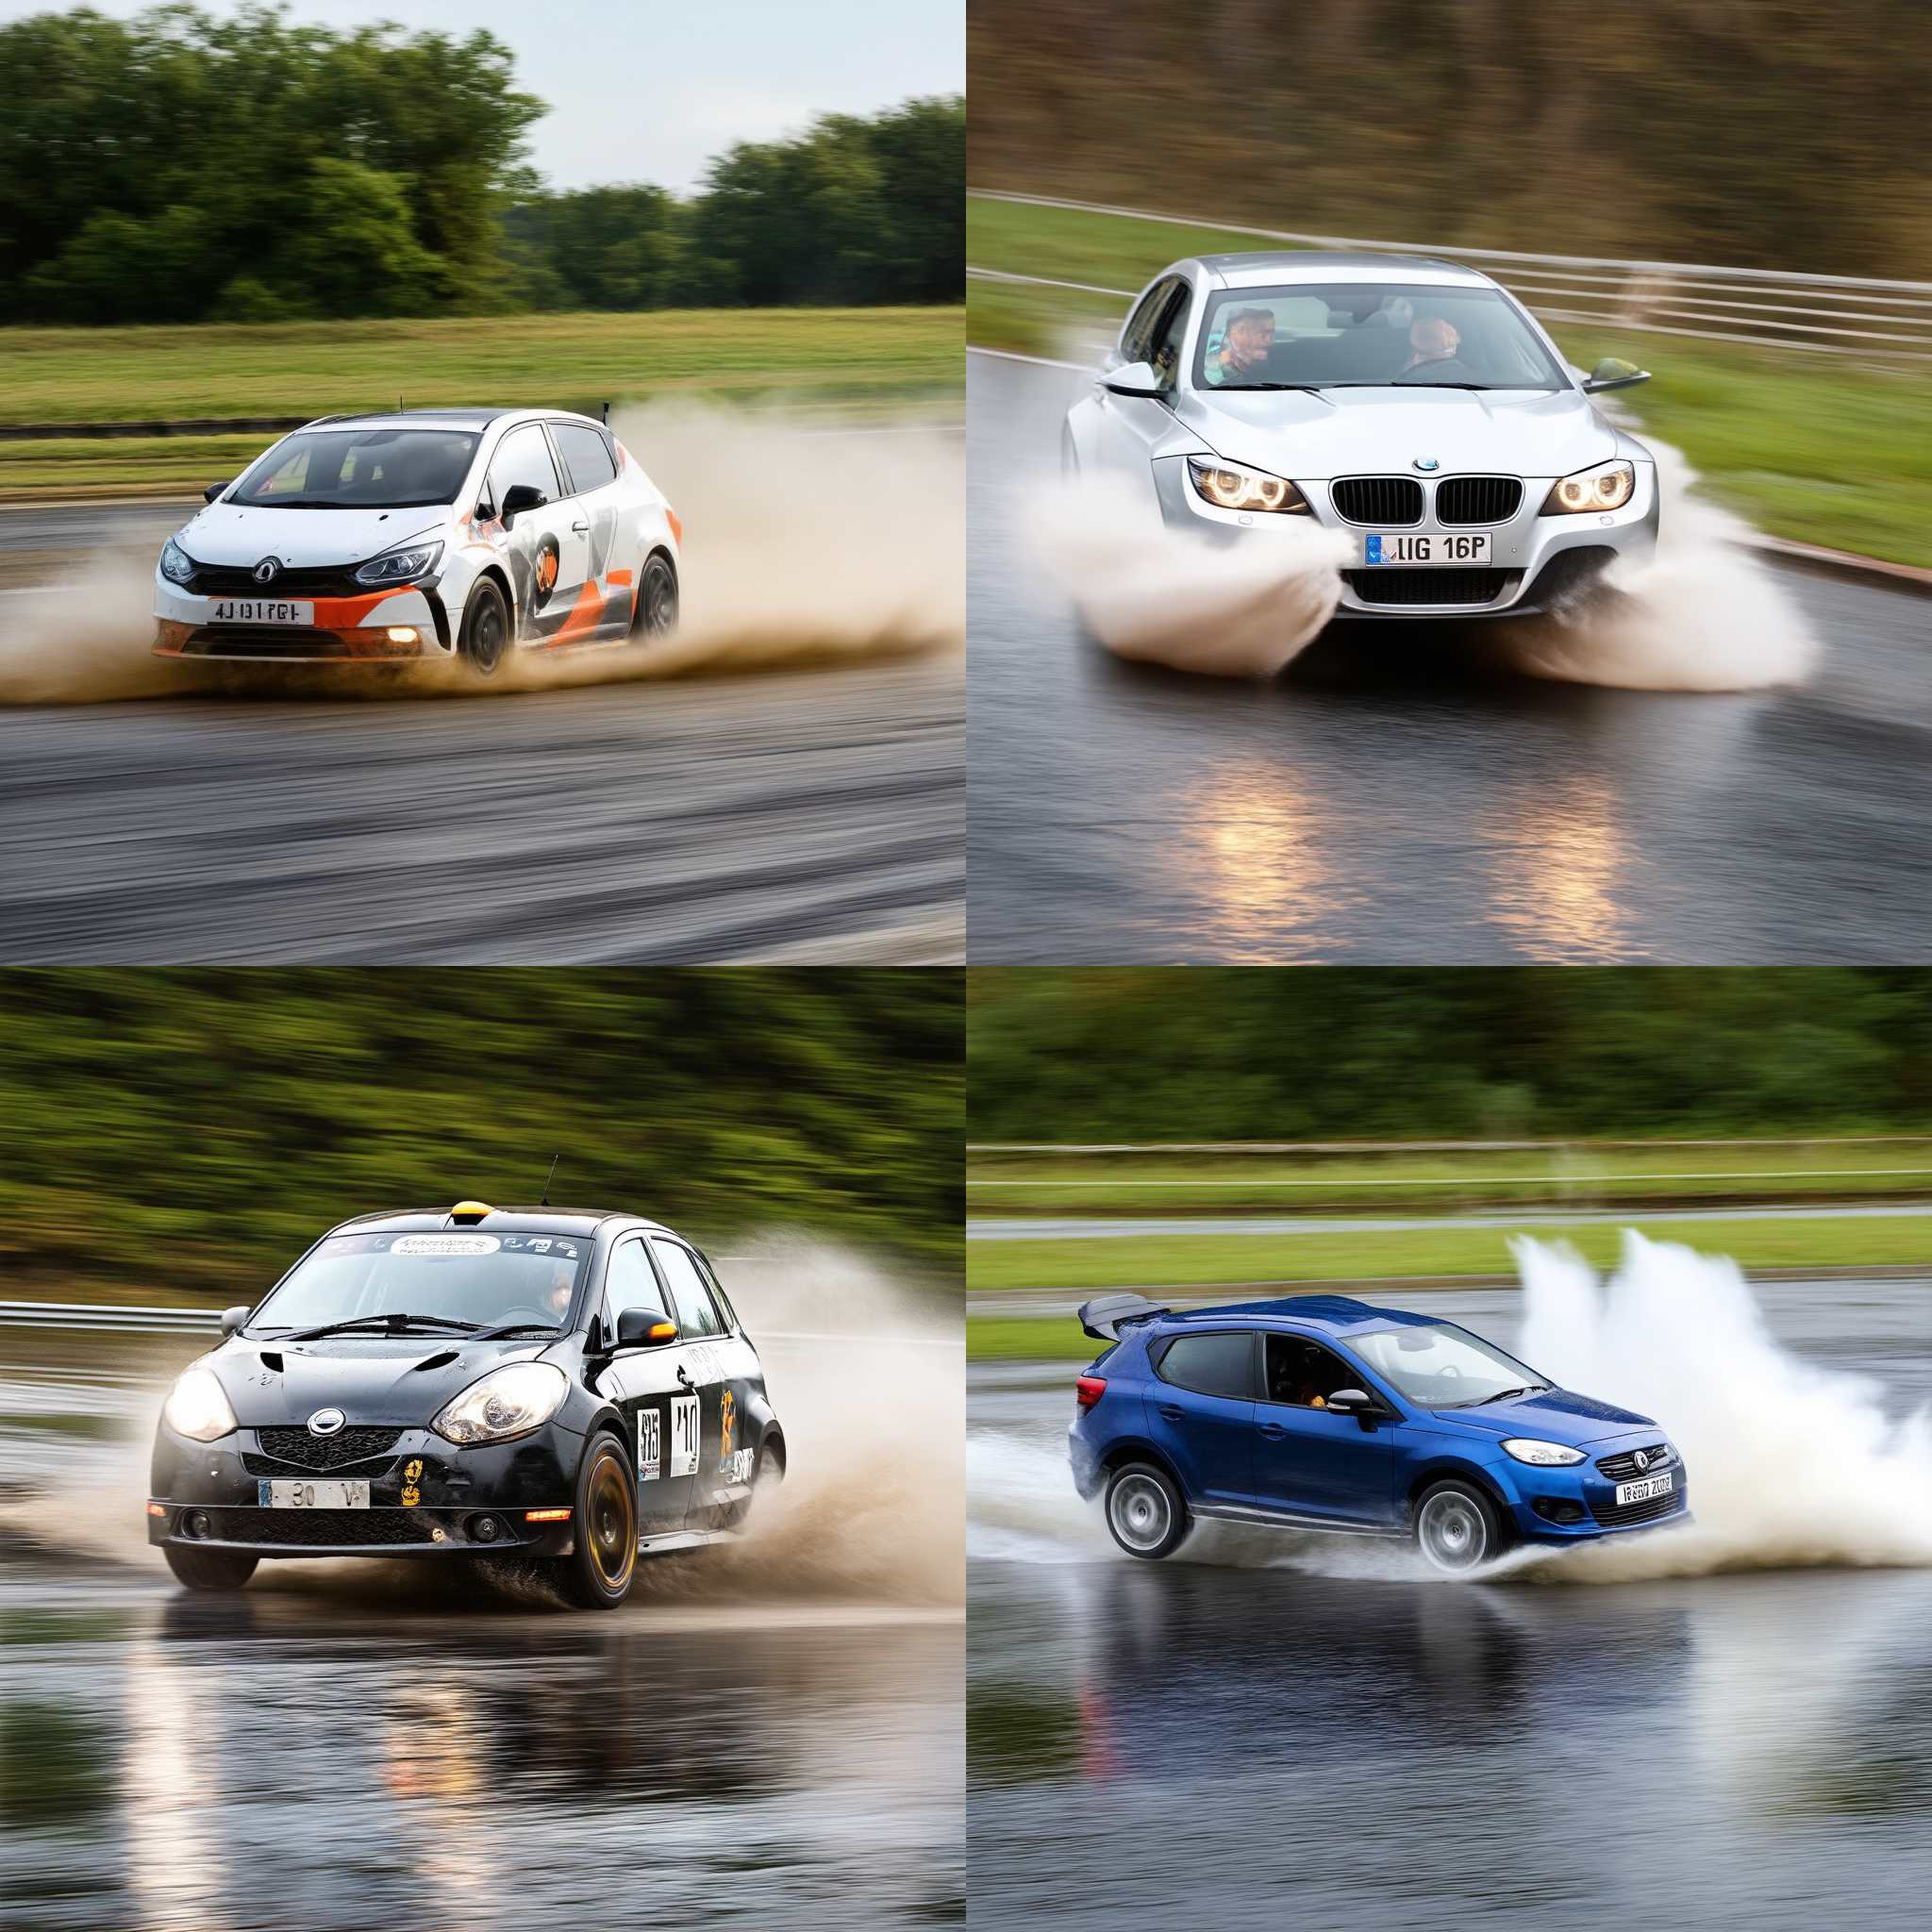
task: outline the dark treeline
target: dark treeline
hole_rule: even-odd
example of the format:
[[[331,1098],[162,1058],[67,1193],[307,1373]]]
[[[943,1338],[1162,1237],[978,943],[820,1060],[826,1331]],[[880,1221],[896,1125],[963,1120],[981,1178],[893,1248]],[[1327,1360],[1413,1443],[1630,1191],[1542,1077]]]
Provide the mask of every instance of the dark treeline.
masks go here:
[[[958,1269],[962,1099],[959,975],[943,971],[357,972],[321,970],[8,973],[0,977],[0,1277],[54,1298],[65,1284],[108,1283],[135,1301],[158,1287],[230,1301],[255,1291],[331,1221],[387,1207],[478,1197],[509,1205],[538,1200],[553,1152],[560,1155],[552,1202],[650,1213],[702,1238],[778,1226],[908,1256],[938,1276]]]
[[[122,21],[88,9],[36,15],[0,28],[0,324],[242,321],[551,308],[958,302],[963,287],[964,101],[913,100],[874,117],[826,116],[796,139],[732,147],[689,200],[645,185],[549,192],[525,164],[527,132],[546,104],[515,87],[510,52],[487,33],[408,32],[391,24],[343,31],[290,22],[278,8],[256,7],[219,20],[188,7],[166,7]]]
[[[1932,210],[1920,136],[1932,79],[1932,38],[1921,8],[1885,0],[1637,0],[1606,11],[1509,0],[1208,0],[1178,9],[1157,0],[974,0],[969,11],[973,181],[976,186],[1125,203],[1187,216],[1372,239],[1911,277],[1932,276]]]
[[[980,1141],[1569,1137],[1932,1130],[1932,971],[1823,969],[1230,969],[974,972],[969,978],[970,1134]]]

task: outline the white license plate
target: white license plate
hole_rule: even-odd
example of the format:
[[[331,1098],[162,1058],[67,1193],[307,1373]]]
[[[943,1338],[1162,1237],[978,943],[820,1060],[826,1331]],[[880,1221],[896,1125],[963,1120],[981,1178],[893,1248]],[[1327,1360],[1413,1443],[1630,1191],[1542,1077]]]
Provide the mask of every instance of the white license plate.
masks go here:
[[[255,599],[220,599],[213,602],[208,620],[212,623],[226,623],[308,626],[313,624],[313,602]]]
[[[1668,1494],[1673,1491],[1674,1479],[1670,1473],[1659,1476],[1620,1484],[1616,1488],[1616,1503],[1620,1506],[1641,1502]]]
[[[1368,534],[1363,541],[1363,562],[1365,566],[1387,565],[1417,566],[1486,564],[1491,561],[1491,537],[1488,534]]]
[[[280,1508],[370,1508],[369,1480],[334,1480],[258,1479],[258,1507]]]

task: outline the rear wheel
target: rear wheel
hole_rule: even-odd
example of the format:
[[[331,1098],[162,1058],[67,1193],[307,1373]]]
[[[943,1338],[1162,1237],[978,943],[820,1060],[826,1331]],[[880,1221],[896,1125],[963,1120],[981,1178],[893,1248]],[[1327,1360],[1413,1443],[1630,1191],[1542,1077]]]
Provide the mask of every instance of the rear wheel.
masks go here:
[[[660,553],[652,555],[643,564],[632,625],[632,636],[647,639],[663,638],[675,632],[678,618],[678,589],[676,577],[668,558]]]
[[[573,1521],[574,1553],[561,1562],[559,1579],[565,1595],[579,1607],[593,1609],[614,1608],[629,1594],[637,1559],[639,1526],[635,1482],[627,1451],[611,1436],[600,1433],[588,1446],[579,1470]]]
[[[510,630],[508,608],[501,590],[492,578],[485,576],[474,588],[465,609],[459,642],[460,654],[476,674],[485,677],[494,674],[509,649]]]
[[[176,1579],[191,1590],[208,1591],[238,1591],[247,1584],[259,1560],[254,1556],[209,1550],[199,1550],[171,1544],[164,1546],[164,1556]]]
[[[1436,1570],[1454,1574],[1467,1574],[1503,1553],[1504,1533],[1498,1513],[1487,1495],[1471,1482],[1449,1478],[1431,1487],[1416,1504],[1413,1529],[1418,1551]]]
[[[1153,1465],[1135,1463],[1114,1470],[1107,1487],[1105,1508],[1108,1525],[1117,1543],[1130,1556],[1157,1560],[1173,1553],[1187,1537],[1192,1524],[1179,1492],[1165,1473]]]

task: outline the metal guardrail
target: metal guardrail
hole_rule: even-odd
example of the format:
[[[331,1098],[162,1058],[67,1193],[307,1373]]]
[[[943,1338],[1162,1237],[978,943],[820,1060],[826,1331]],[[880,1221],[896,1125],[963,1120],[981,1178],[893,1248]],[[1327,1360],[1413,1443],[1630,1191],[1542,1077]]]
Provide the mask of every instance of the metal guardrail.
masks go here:
[[[1786,349],[1854,356],[1883,363],[1932,361],[1932,283],[1672,262],[1602,258],[1350,238],[1239,225],[1210,217],[1171,214],[1018,193],[969,189],[969,198],[1106,215],[1124,219],[1202,228],[1224,234],[1304,247],[1421,255],[1478,265],[1545,322],[1623,329]],[[1136,292],[968,266],[968,278],[1044,287],[1131,299]]]

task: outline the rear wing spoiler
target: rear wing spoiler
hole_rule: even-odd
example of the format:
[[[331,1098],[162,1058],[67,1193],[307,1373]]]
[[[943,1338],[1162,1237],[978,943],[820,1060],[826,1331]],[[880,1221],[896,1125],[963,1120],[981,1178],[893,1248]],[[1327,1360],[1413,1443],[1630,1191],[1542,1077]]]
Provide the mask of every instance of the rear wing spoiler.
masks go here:
[[[1081,1305],[1077,1311],[1077,1318],[1084,1332],[1094,1339],[1113,1342],[1119,1341],[1119,1329],[1125,1324],[1148,1320],[1172,1311],[1135,1293],[1116,1293],[1099,1297]]]

